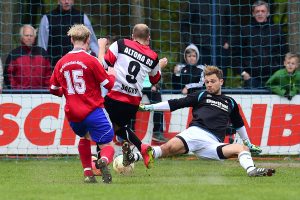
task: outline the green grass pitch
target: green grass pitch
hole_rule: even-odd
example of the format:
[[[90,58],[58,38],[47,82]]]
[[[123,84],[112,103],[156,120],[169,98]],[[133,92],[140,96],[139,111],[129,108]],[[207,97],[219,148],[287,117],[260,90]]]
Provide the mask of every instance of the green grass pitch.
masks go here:
[[[98,184],[84,184],[82,171],[80,161],[76,158],[60,158],[17,160],[0,159],[0,200],[28,200],[43,199],[58,200],[63,199],[118,200],[154,200],[158,199],[165,200],[204,200],[209,199],[236,200],[292,200],[300,198],[300,161],[295,159],[289,160],[277,159],[279,160],[255,160],[257,166],[276,168],[276,176],[249,178],[236,160],[228,160],[223,162],[192,159],[195,157],[184,157],[179,157],[157,160],[153,169],[148,170],[144,167],[142,162],[137,163],[133,174],[129,176],[119,175],[112,170],[113,179],[113,183],[108,185],[101,182],[101,177],[97,177]]]

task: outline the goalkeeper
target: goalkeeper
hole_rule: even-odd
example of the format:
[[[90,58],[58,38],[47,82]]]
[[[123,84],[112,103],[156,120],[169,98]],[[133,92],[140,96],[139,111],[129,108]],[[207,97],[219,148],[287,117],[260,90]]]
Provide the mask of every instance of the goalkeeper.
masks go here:
[[[188,128],[164,144],[160,146],[153,147],[154,158],[169,156],[179,154],[184,154],[192,151],[197,157],[219,160],[223,160],[228,158],[237,157],[241,165],[247,172],[248,176],[271,176],[275,171],[274,169],[260,168],[255,167],[250,151],[254,153],[261,153],[260,147],[251,144],[241,116],[239,112],[239,107],[234,99],[221,93],[221,88],[223,84],[223,74],[221,70],[214,66],[205,66],[204,73],[206,91],[196,92],[179,99],[173,99],[155,104],[147,105],[141,105],[139,109],[146,111],[174,111],[181,108],[188,107],[192,107],[192,120]],[[229,119],[246,145],[238,144],[229,144],[223,143]]]

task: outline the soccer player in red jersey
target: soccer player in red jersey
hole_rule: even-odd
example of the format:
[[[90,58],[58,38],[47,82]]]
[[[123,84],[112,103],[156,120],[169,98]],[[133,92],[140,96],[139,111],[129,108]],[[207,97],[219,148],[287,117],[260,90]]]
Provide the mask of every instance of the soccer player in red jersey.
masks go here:
[[[142,97],[143,82],[147,75],[149,75],[150,83],[155,84],[161,79],[161,69],[167,65],[167,59],[163,58],[159,60],[157,53],[150,48],[150,30],[146,24],[136,24],[133,29],[132,39],[120,39],[113,43],[105,54],[105,48],[107,41],[105,38],[99,39],[98,42],[100,48],[99,53],[99,59],[103,64],[105,68],[112,66],[116,71],[116,80],[114,85],[110,92],[109,91],[105,98],[105,107],[113,123],[115,134],[125,140],[122,148],[123,152],[123,165],[127,166],[134,161],[133,155],[129,146],[128,142],[134,144],[141,153],[146,167],[149,168],[153,165],[152,149],[148,144],[143,144],[135,134],[129,127],[130,119],[134,119]]]
[[[50,80],[50,91],[52,94],[60,97],[64,95],[66,99],[65,112],[71,127],[75,134],[82,138],[79,143],[78,148],[82,165],[84,170],[85,182],[90,183],[96,182],[96,179],[91,169],[91,155],[90,140],[94,140],[101,149],[101,153],[98,161],[98,165],[102,174],[102,179],[104,183],[111,183],[112,177],[107,165],[113,161],[114,151],[112,140],[114,135],[112,124],[104,107],[104,100],[101,96],[101,92],[100,85],[109,90],[113,87],[115,79],[115,72],[113,68],[109,68],[107,73],[100,63],[98,59],[92,56],[87,52],[90,41],[90,30],[85,26],[81,24],[72,26],[68,33],[74,46],[73,50],[68,53],[59,60],[56,65]]]

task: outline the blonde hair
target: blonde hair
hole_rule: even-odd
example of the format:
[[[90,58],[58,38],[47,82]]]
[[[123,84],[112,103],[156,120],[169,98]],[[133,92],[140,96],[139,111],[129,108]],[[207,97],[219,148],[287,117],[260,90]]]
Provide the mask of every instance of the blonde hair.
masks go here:
[[[300,59],[298,55],[294,53],[288,52],[285,56],[285,60],[287,60],[291,58],[296,58],[298,62],[299,65],[299,59]]]
[[[213,75],[211,74],[216,74],[216,75],[219,79],[223,79],[223,73],[221,69],[220,69],[216,66],[214,66],[206,65],[204,69],[204,76]]]
[[[76,41],[81,41],[85,43],[90,36],[91,32],[90,31],[85,25],[81,24],[76,24],[74,25],[70,28],[70,29],[67,34],[69,36],[73,39],[74,43]]]

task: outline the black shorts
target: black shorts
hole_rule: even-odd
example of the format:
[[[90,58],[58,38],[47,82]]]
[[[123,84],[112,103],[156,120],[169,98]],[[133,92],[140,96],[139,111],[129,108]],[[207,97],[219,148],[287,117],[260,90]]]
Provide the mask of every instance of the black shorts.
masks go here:
[[[118,101],[112,99],[107,96],[105,96],[105,101],[104,103],[106,111],[107,111],[112,122],[112,123],[116,124],[120,127],[122,127],[126,125],[129,125],[132,119],[135,119],[136,114],[138,110],[138,106]]]

